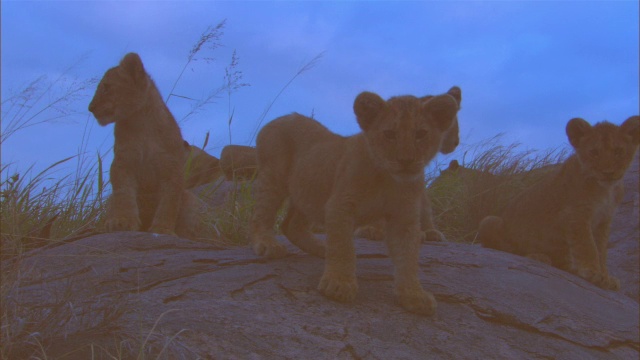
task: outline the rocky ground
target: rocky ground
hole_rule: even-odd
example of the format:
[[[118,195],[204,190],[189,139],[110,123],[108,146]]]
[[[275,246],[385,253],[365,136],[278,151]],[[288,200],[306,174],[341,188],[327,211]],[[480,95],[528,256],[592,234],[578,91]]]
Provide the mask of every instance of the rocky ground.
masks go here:
[[[140,233],[115,233],[98,235],[55,246],[39,249],[17,263],[1,265],[20,268],[21,280],[3,304],[41,317],[44,326],[55,326],[57,336],[41,339],[49,358],[71,359],[108,358],[106,354],[121,353],[120,358],[137,358],[141,347],[148,358],[189,359],[635,359],[639,358],[639,285],[638,166],[637,160],[625,179],[628,191],[614,222],[609,259],[610,272],[621,279],[622,288],[620,292],[604,291],[577,277],[529,259],[468,244],[448,243],[427,243],[421,249],[422,280],[426,289],[434,293],[439,305],[435,317],[423,317],[405,312],[392,297],[392,265],[383,244],[357,239],[359,294],[354,304],[343,304],[328,300],[315,290],[323,270],[323,260],[305,255],[291,247],[292,255],[278,260],[261,260],[248,248],[222,248],[169,236]],[[27,357],[32,349],[14,349],[15,358]],[[67,315],[53,316],[56,310]]]

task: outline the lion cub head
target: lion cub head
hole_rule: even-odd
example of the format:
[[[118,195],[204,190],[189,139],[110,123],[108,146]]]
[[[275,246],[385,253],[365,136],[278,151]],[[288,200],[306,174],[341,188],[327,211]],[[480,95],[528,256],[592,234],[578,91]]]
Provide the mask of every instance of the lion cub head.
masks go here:
[[[424,178],[424,168],[439,150],[444,132],[450,129],[459,107],[458,103],[454,97],[448,94],[441,95],[425,100],[411,96],[394,97],[386,101],[376,94],[369,92],[363,92],[355,99],[354,108],[358,123],[363,132],[367,142],[369,151],[376,164],[384,170],[388,172],[398,181],[413,181]]]
[[[112,68],[107,71],[99,83],[97,90],[89,106],[89,111],[92,112],[100,125],[105,126],[120,119],[125,119],[143,107],[152,81],[149,77],[145,70],[139,55],[135,53],[128,53],[121,61],[118,66]]]
[[[619,126],[604,121],[592,126],[586,121],[580,118],[575,118],[569,121],[566,128],[568,138],[576,153],[584,172],[588,177],[592,177],[601,182],[611,182],[621,179],[631,162],[640,142],[640,116],[632,116]]]
[[[443,154],[449,154],[453,152],[460,143],[459,134],[459,127],[458,118],[456,114],[453,119],[452,123],[449,129],[444,132],[439,152]],[[459,110],[462,98],[462,94],[461,89],[457,86],[452,86],[447,92],[447,94],[452,96],[457,100]],[[427,101],[434,97],[433,95],[428,95],[421,98],[422,101]]]

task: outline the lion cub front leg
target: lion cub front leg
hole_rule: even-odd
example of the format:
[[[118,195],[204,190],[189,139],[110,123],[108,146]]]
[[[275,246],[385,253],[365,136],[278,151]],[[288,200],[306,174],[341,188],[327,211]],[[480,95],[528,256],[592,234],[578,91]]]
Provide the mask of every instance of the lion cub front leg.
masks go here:
[[[162,234],[175,235],[175,227],[182,204],[183,186],[181,182],[172,179],[161,186],[158,196],[160,196],[156,210],[149,231],[150,232],[158,234]]]
[[[619,280],[608,273],[607,262],[607,248],[609,237],[611,220],[607,219],[600,224],[595,228],[593,233],[597,248],[600,267],[603,279],[603,287],[610,290],[619,290],[620,284]]]
[[[327,239],[325,257],[325,269],[319,284],[318,289],[322,294],[332,299],[343,302],[350,302],[354,300],[357,294],[358,288],[355,271],[356,269],[356,258],[354,245],[352,237],[354,232],[354,223],[352,206],[344,205],[330,199],[326,206],[326,218],[325,223],[327,235]]]
[[[394,218],[387,221],[386,241],[395,269],[395,273],[394,290],[397,297],[402,306],[409,311],[423,315],[431,315],[435,313],[437,306],[436,300],[432,294],[424,290],[420,282],[419,273],[420,233],[418,219],[413,220],[405,218]]]
[[[591,230],[590,221],[591,217],[581,212],[576,211],[567,218],[567,239],[570,255],[572,262],[571,267],[571,271],[579,276],[596,285],[602,287],[604,282],[597,249],[595,241]]]
[[[286,193],[283,189],[283,186],[279,184],[277,176],[270,173],[268,169],[264,169],[258,176],[254,184],[254,192],[255,204],[251,221],[250,238],[251,245],[255,254],[267,258],[280,258],[286,256],[288,253],[287,249],[275,239],[274,233],[273,229],[276,221],[277,213],[286,198]]]
[[[138,231],[141,225],[138,206],[136,198],[137,192],[137,184],[133,175],[120,165],[118,161],[114,160],[110,169],[110,180],[112,184],[113,192],[108,201],[107,210],[104,227],[106,232],[123,231]]]

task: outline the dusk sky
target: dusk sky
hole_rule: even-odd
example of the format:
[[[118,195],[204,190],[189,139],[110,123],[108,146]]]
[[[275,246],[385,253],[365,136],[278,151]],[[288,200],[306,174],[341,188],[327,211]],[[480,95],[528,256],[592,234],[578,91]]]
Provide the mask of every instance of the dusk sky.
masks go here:
[[[35,114],[68,85],[100,77],[128,52],[138,52],[164,98],[168,95],[186,62],[189,53],[205,29],[226,20],[219,49],[202,51],[180,79],[173,93],[198,100],[223,84],[224,70],[235,50],[243,83],[249,84],[228,95],[223,92],[215,104],[180,123],[185,140],[201,145],[208,130],[211,135],[206,150],[218,157],[223,146],[229,143],[229,112],[234,111],[230,140],[237,144],[250,144],[261,115],[301,67],[322,53],[315,66],[299,75],[277,99],[265,117],[265,122],[294,111],[314,117],[335,132],[346,136],[359,131],[351,105],[360,91],[373,91],[385,98],[408,94],[419,96],[446,92],[453,84],[462,87],[463,101],[459,116],[462,144],[454,154],[437,158],[442,163],[461,158],[466,148],[504,132],[503,143],[520,142],[524,149],[548,149],[568,146],[564,128],[572,117],[581,117],[592,123],[605,120],[618,124],[639,112],[639,6],[637,1],[496,1],[402,2],[380,1],[290,2],[259,1],[189,2],[1,1],[1,54],[2,127],[3,133],[15,114],[8,100],[41,76],[46,76],[42,83],[54,85],[28,114]],[[22,171],[34,163],[37,170],[83,150],[90,158],[100,151],[110,164],[113,126],[100,127],[87,109],[97,84],[92,84],[71,102],[59,105],[57,111],[45,111],[33,120],[57,119],[18,131],[2,144],[2,164],[12,162]],[[193,101],[174,96],[167,104],[178,121],[186,115]]]

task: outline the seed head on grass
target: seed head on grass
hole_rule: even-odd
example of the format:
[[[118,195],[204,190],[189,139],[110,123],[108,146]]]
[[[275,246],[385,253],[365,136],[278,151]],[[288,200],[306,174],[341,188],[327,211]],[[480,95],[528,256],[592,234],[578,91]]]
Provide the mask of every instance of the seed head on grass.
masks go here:
[[[166,104],[172,96],[177,96],[174,92],[177,85],[186,70],[193,61],[197,61],[196,57],[204,47],[212,51],[215,50],[221,46],[220,40],[224,33],[224,28],[226,24],[226,19],[223,20],[215,26],[208,26],[206,30],[201,35],[187,55],[187,60],[181,71],[175,81],[165,101]],[[215,59],[206,57],[203,59],[207,62],[213,61]]]

